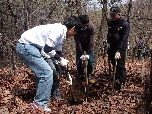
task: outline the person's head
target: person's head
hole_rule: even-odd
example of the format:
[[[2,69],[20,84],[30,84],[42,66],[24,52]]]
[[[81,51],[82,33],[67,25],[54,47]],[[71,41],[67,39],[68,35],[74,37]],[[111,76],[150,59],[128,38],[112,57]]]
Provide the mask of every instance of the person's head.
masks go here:
[[[117,6],[112,6],[110,9],[110,15],[112,20],[115,21],[120,18],[120,7],[116,5]]]
[[[72,16],[68,18],[64,21],[63,26],[64,24],[67,28],[66,38],[67,36],[67,38],[70,37],[74,36],[81,28],[81,24],[82,26],[80,19],[75,16]]]
[[[82,29],[85,29],[87,26],[89,22],[89,18],[88,15],[83,15],[79,16],[79,18],[82,24]]]

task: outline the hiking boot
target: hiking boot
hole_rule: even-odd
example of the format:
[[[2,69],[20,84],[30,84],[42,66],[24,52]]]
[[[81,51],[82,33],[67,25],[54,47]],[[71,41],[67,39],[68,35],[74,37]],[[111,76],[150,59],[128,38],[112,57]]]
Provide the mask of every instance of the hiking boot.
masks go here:
[[[89,83],[95,83],[95,79],[93,77],[89,76],[89,80],[88,78]]]
[[[31,103],[31,107],[37,109],[41,111],[51,112],[51,109],[47,107],[49,106],[45,105],[47,106],[41,106],[35,102],[33,100],[33,103]]]

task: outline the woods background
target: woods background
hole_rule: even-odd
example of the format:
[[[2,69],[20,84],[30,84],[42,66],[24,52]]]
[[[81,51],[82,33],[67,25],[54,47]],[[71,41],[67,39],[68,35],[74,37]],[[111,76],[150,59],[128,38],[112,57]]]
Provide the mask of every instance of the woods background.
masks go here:
[[[144,45],[152,46],[152,0],[82,0],[0,0],[0,113],[11,114],[23,114],[21,113],[31,114],[32,110],[29,105],[32,101],[35,95],[35,76],[22,62],[18,57],[15,50],[16,44],[22,33],[27,30],[35,26],[43,24],[47,24],[59,22],[63,22],[66,18],[72,15],[76,15],[87,14],[90,19],[90,23],[94,26],[95,30],[94,44],[95,58],[95,69],[97,74],[96,79],[97,84],[98,82],[98,87],[91,85],[90,87],[92,91],[87,97],[90,102],[83,102],[77,105],[68,105],[71,98],[71,94],[67,93],[70,90],[68,85],[66,85],[64,77],[60,76],[60,89],[62,97],[65,99],[64,102],[58,102],[52,101],[49,105],[51,108],[53,114],[65,114],[69,113],[78,114],[101,114],[99,113],[108,114],[114,114],[113,111],[116,111],[117,114],[123,113],[134,114],[148,114],[152,112],[152,65],[152,53],[150,58],[144,60],[144,58],[139,60],[137,59],[131,60],[133,54],[133,49],[137,46],[139,39],[144,39]],[[111,86],[110,88],[111,80],[112,76],[106,76],[104,70],[108,70],[108,66],[105,61],[107,61],[107,56],[103,59],[100,54],[103,41],[105,41],[107,37],[107,25],[106,21],[109,16],[109,8],[114,4],[119,4],[121,8],[121,16],[127,19],[131,27],[129,36],[128,40],[130,43],[130,47],[126,64],[127,76],[126,90],[116,94],[112,95]],[[65,58],[70,59],[70,64],[74,70],[71,70],[70,73],[73,77],[73,85],[75,97],[76,100],[81,99],[86,99],[83,84],[81,84],[81,80],[77,80],[77,76],[75,62],[75,43],[73,38],[64,40],[63,51]]]
[[[19,38],[23,32],[35,26],[42,24],[46,24],[58,22],[63,22],[63,20],[72,15],[76,15],[85,14],[89,15],[90,19],[90,23],[94,25],[95,31],[95,36],[94,40],[95,44],[94,48],[95,52],[95,60],[97,63],[98,54],[101,44],[106,38],[107,32],[107,27],[106,20],[109,16],[109,8],[112,4],[116,4],[116,3],[121,5],[121,15],[129,21],[131,26],[131,29],[128,41],[130,41],[130,50],[137,44],[139,38],[144,40],[149,46],[151,42],[152,32],[152,4],[151,0],[130,0],[126,1],[122,0],[110,0],[112,1],[104,0],[0,0],[0,68],[9,67],[13,68],[21,63],[21,62],[16,55],[15,50],[16,43]],[[65,40],[63,48],[63,52],[65,56],[75,53],[75,44],[73,39]],[[129,51],[132,52],[132,50]]]

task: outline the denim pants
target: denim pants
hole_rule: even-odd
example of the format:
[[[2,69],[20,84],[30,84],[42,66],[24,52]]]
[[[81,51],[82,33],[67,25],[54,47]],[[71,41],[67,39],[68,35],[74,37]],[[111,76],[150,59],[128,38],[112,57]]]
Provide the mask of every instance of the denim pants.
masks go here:
[[[34,101],[38,104],[42,106],[48,105],[47,104],[50,100],[50,96],[53,83],[53,71],[49,65],[44,59],[41,55],[40,51],[41,51],[40,49],[33,45],[29,44],[27,44],[17,43],[16,50],[18,55],[29,68],[35,73],[36,77],[36,96],[34,97]]]
[[[93,50],[91,50],[90,53],[90,57],[89,57],[87,69],[88,73],[87,75],[92,75],[93,70],[94,66],[94,57]],[[76,59],[77,69],[79,74],[82,75],[84,74],[84,69],[82,64],[82,60],[80,59],[81,55],[77,50],[76,52]]]
[[[53,71],[53,82],[51,94],[53,96],[56,98],[61,98],[59,88],[59,80],[58,79],[59,73],[58,73],[54,63],[54,59],[48,58],[44,60],[46,60],[46,61],[49,65]]]

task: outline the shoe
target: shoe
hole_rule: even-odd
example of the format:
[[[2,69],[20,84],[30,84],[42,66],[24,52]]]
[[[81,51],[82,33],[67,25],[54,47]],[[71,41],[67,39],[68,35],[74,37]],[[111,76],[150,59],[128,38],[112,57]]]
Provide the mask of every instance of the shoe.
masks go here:
[[[37,104],[37,103],[33,101],[33,103],[31,103],[31,107],[42,111],[51,112],[51,111],[50,107],[49,109],[47,105],[45,106],[41,106]]]
[[[51,112],[51,109],[47,107],[49,106],[44,106],[43,109],[44,107],[44,111],[49,112]]]
[[[89,77],[89,81],[88,79],[89,83],[95,83],[95,79],[90,76]]]
[[[121,83],[120,85],[120,89],[124,89],[124,83]]]

